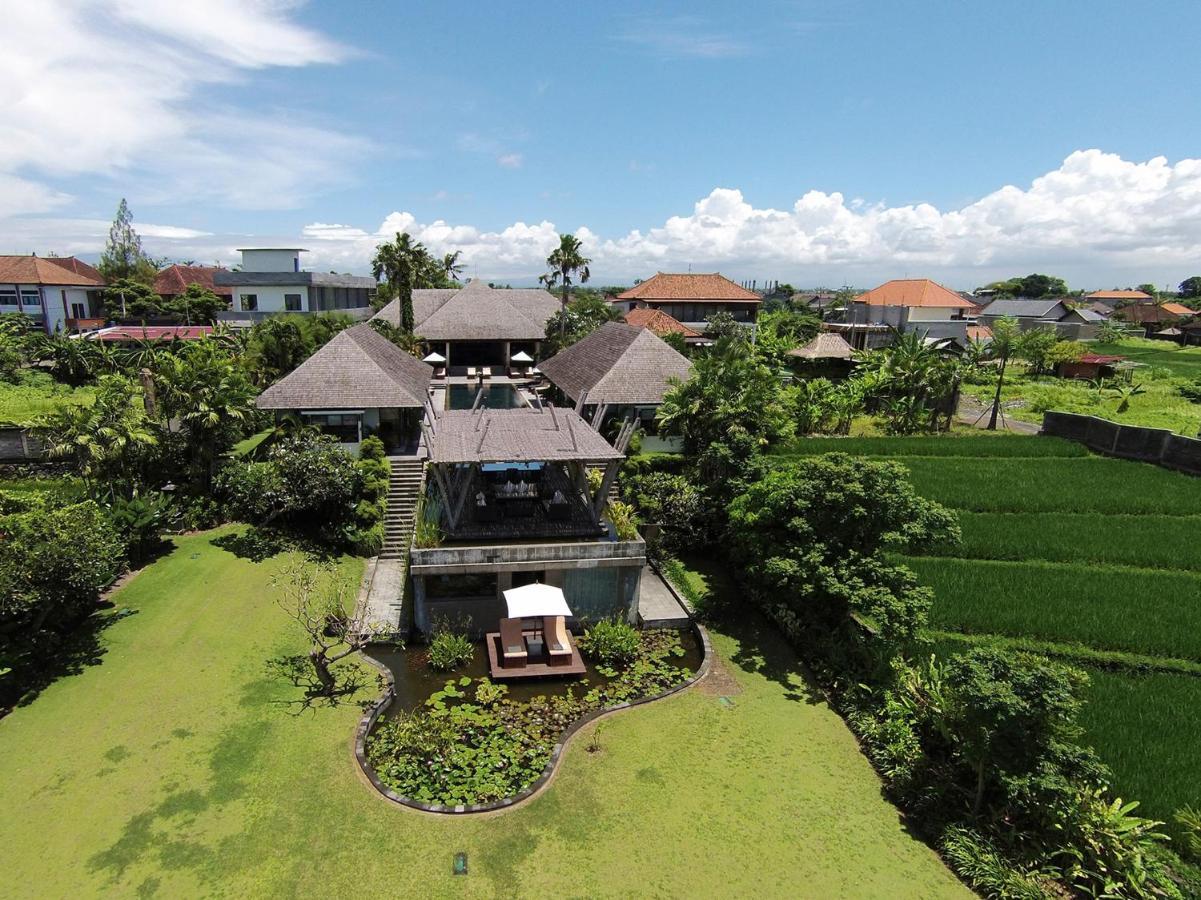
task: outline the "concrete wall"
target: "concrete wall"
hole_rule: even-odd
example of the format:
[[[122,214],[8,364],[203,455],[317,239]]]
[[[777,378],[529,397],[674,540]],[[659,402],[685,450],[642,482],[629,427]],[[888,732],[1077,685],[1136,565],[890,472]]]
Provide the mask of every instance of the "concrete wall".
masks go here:
[[[295,272],[300,271],[298,249],[248,249],[242,251],[242,270],[249,272]]]
[[[0,427],[0,461],[14,461],[42,459],[44,455],[44,449],[40,442],[29,436],[26,429],[18,427]]]
[[[1097,452],[1121,458],[1150,462],[1201,476],[1201,440],[1176,434],[1167,430],[1124,425],[1096,417],[1058,412],[1044,413],[1042,433],[1080,442]]]
[[[257,311],[265,313],[286,312],[285,295],[291,294],[300,295],[300,304],[297,313],[309,310],[308,289],[305,285],[234,285],[233,290],[233,311],[242,311],[241,294],[253,294],[257,296]]]

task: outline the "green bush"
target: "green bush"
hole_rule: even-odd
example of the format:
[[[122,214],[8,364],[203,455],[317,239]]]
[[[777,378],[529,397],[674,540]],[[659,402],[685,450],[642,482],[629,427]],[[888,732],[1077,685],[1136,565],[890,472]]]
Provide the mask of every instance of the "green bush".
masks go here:
[[[455,631],[446,623],[436,623],[428,646],[428,662],[431,668],[440,671],[451,671],[470,661],[474,654],[474,645],[464,634]]]
[[[601,620],[587,629],[577,642],[583,652],[591,658],[607,665],[621,665],[631,662],[638,654],[641,644],[641,640],[638,631],[627,623],[614,620]]]
[[[623,497],[637,507],[644,522],[660,525],[662,529],[652,548],[669,554],[698,549],[709,542],[711,517],[704,493],[690,480],[682,475],[674,475],[663,472],[652,472],[626,479],[623,488]]]
[[[372,435],[362,440],[359,446],[359,456],[361,460],[374,460],[381,461],[386,460],[386,449],[382,440],[378,436]]]
[[[620,501],[610,501],[607,505],[607,514],[614,527],[618,541],[633,541],[639,539],[638,527],[639,521],[635,508],[630,504]]]

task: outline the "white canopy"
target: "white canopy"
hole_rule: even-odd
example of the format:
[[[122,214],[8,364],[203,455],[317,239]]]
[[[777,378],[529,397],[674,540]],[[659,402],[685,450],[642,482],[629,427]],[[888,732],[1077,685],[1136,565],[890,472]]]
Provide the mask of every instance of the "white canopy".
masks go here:
[[[423,358],[423,361],[429,363],[442,363],[446,361],[446,358],[442,355],[435,351],[433,351]]]
[[[546,616],[573,616],[571,611],[560,588],[540,583],[534,583],[503,591],[509,618],[534,618]]]
[[[511,356],[511,362],[518,363],[530,363],[534,361],[532,357],[523,351],[519,351],[519,352]]]

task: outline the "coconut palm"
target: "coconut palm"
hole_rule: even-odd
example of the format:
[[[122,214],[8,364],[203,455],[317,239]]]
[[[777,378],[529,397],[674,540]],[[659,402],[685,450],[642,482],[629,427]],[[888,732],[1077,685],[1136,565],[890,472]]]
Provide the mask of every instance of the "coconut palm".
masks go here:
[[[1010,356],[1018,346],[1020,332],[1017,320],[1012,317],[1000,317],[991,326],[992,336],[989,342],[989,352],[992,358],[1000,360],[999,372],[988,426],[988,430],[996,430],[1001,399],[1001,395],[1007,364]]]
[[[399,300],[401,308],[400,326],[403,331],[411,333],[415,325],[412,298],[412,292],[418,277],[427,266],[431,257],[426,247],[406,233],[397,233],[394,241],[378,245],[371,270],[376,279],[386,281]]]
[[[463,270],[463,264],[458,261],[462,252],[457,250],[446,254],[442,257],[441,265],[442,273],[445,278],[457,282]]]
[[[540,282],[549,287],[560,286],[562,291],[561,300],[562,310],[565,314],[569,301],[573,275],[578,275],[580,284],[586,283],[590,277],[589,267],[591,260],[583,256],[581,252],[582,242],[572,234],[560,234],[560,245],[546,258],[550,271],[539,277]],[[560,339],[564,335],[566,327],[566,314],[560,316]]]

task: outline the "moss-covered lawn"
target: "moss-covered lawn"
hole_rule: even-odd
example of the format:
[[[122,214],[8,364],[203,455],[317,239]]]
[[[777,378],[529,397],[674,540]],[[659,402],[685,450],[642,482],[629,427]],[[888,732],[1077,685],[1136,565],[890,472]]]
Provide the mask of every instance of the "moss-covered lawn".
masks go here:
[[[55,381],[48,373],[35,370],[25,370],[20,373],[17,384],[0,381],[0,424],[25,425],[68,405],[90,405],[94,400],[94,389],[88,385],[74,388]]]
[[[907,834],[841,719],[808,695],[791,653],[772,633],[749,624],[742,634],[715,636],[733,705],[697,687],[679,696],[605,719],[596,754],[576,739],[550,789],[522,808],[486,818],[451,819],[419,814],[390,805],[365,785],[353,762],[350,740],[360,712],[354,703],[303,711],[290,704],[298,689],[267,676],[268,658],[300,649],[295,634],[270,597],[269,577],[286,559],[252,563],[214,545],[209,534],[180,538],[175,551],[134,578],[116,597],[118,608],[133,611],[101,633],[107,653],[80,674],[63,678],[0,723],[0,894],[7,896],[325,896],[329,894],[447,896],[710,895],[904,897],[970,896],[928,848]],[[469,875],[451,875],[454,852],[468,852]],[[355,585],[362,565],[347,560],[340,573]]]

